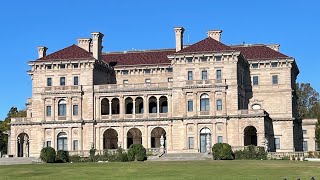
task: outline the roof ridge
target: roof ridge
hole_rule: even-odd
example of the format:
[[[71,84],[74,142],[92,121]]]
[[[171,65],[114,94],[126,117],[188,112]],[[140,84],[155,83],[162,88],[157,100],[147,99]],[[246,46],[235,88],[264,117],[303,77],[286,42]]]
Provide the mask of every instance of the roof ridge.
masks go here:
[[[169,49],[159,49],[143,50],[137,50],[123,51],[107,52],[103,52],[102,56],[103,55],[112,54],[121,54],[136,53],[141,53],[156,52],[162,52],[175,51],[175,49],[171,48],[167,48]]]

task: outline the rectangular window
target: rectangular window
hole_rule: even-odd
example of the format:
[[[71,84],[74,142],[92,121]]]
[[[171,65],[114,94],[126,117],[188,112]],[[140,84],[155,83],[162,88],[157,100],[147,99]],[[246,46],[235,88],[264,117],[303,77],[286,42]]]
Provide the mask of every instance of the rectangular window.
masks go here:
[[[73,105],[73,116],[78,116],[78,105]]]
[[[52,66],[51,65],[47,65],[46,68],[48,69],[52,69]]]
[[[272,83],[273,85],[277,85],[278,83],[278,75],[272,75]]]
[[[303,130],[303,134],[307,134],[307,130]]]
[[[173,72],[173,68],[169,67],[171,68],[167,68],[167,72]]]
[[[207,80],[207,70],[202,70],[202,77],[201,75],[202,80]]]
[[[128,84],[128,80],[123,80],[123,84]]]
[[[186,57],[188,63],[192,63],[193,59],[192,57]]]
[[[217,99],[216,104],[218,112],[219,111],[223,110],[222,109],[222,100],[221,99]]]
[[[168,77],[168,82],[173,82],[173,78],[171,76],[169,79]]]
[[[188,148],[190,149],[194,149],[194,138],[192,137],[188,137]]]
[[[272,62],[271,65],[273,68],[277,67],[278,65],[278,63],[276,62]]]
[[[218,136],[218,143],[223,143],[223,137],[222,136]]]
[[[259,85],[259,80],[258,76],[253,76],[253,85]]]
[[[60,69],[65,69],[65,64],[61,64],[60,67]]]
[[[188,112],[192,112],[193,110],[193,100],[188,100]]]
[[[201,57],[201,62],[207,62],[208,57]]]
[[[73,66],[73,68],[78,68],[80,66],[78,64],[74,63]]]
[[[128,73],[128,70],[122,70],[122,74],[125,75],[129,74]]]
[[[258,68],[258,63],[254,63],[253,65],[252,63],[252,68]]]
[[[78,151],[78,140],[73,140],[73,151]]]
[[[308,142],[307,141],[303,141],[303,151],[308,151]]]
[[[47,117],[51,116],[51,106],[46,106],[46,115]]]
[[[46,147],[51,147],[51,141],[46,141]]]
[[[275,141],[275,147],[276,149],[280,149],[280,138],[276,138],[274,139]]]
[[[149,79],[145,79],[145,83],[150,84],[151,82],[151,80]]]
[[[78,86],[79,84],[79,77],[78,76],[74,76],[74,86]]]
[[[60,77],[60,86],[65,86],[65,77]]]
[[[219,56],[214,57],[216,58],[216,61],[221,61],[223,59],[221,58],[223,57]]]
[[[52,86],[52,78],[47,78],[47,86]]]
[[[216,78],[217,80],[221,80],[222,78],[222,71],[220,70],[216,70]]]
[[[151,72],[151,70],[149,69],[145,69],[144,72],[146,74],[150,74]]]
[[[188,80],[193,80],[193,72],[192,71],[188,71]]]
[[[200,101],[200,111],[209,111],[210,109],[209,101],[209,97],[205,98],[201,98]]]

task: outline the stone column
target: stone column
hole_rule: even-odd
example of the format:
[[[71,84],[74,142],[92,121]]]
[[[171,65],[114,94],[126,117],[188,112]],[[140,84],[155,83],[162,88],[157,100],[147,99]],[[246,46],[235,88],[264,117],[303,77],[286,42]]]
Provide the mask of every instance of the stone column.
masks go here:
[[[148,132],[148,126],[146,125],[144,125],[143,142],[142,142],[144,147],[147,148],[152,148],[148,146],[150,145],[148,144],[152,144],[148,141],[150,140],[151,142],[151,135],[149,139]]]
[[[198,133],[199,135],[198,128],[198,123],[194,123],[194,150],[195,148],[198,152],[198,140],[199,138]]]
[[[79,149],[82,153],[83,149],[83,128],[81,125],[79,128],[79,138],[80,136],[79,143],[79,147],[80,145]]]
[[[224,125],[224,129],[225,133],[224,134],[223,141],[224,143],[228,143],[228,139],[227,128],[227,123],[228,125],[227,119]]]
[[[8,142],[7,149],[7,155],[11,155],[11,131],[9,131],[7,133],[8,137],[8,141],[7,144]]]
[[[109,119],[112,119],[112,101],[109,100]]]
[[[160,99],[159,98],[161,97],[156,97],[157,103],[157,116],[159,119],[160,115],[160,105],[159,102],[160,104]]]
[[[198,103],[199,105],[198,100],[198,93],[194,93],[194,98],[195,96],[194,100],[195,98],[194,103],[194,114],[197,115],[198,115]]]
[[[45,103],[46,99],[44,98],[42,98],[43,102],[43,120],[41,121],[45,121],[46,119],[46,104]]]
[[[216,92],[212,92],[210,95],[210,115],[215,116],[216,115],[215,111],[216,113],[216,105],[215,100],[216,102],[215,93]]]
[[[226,96],[226,92],[224,92],[223,95],[223,101],[222,99],[223,103],[222,105],[223,109],[223,114],[226,115],[227,113],[227,109]]]
[[[55,128],[52,128],[52,146],[56,151],[57,149],[56,142],[55,141],[56,137],[55,132]]]
[[[100,107],[101,101],[99,97],[96,97],[96,103],[95,101],[96,108],[95,115],[95,119],[101,120],[101,105]]]
[[[134,99],[132,103],[133,103],[133,110],[132,108],[133,113],[132,111],[133,117],[132,117],[134,120],[135,116],[135,112],[136,104],[135,106],[136,102]]]
[[[211,152],[210,141],[210,136],[211,135],[207,134],[206,139],[206,149],[207,153],[210,153]]]
[[[42,128],[43,132],[43,137],[42,148],[45,147],[46,147],[46,140],[45,133],[46,129],[44,128]]]
[[[148,104],[148,96],[146,95],[144,95],[143,102],[144,114],[144,118],[147,118],[148,116],[149,111]]]
[[[56,105],[55,99],[56,100],[55,98],[51,98],[52,102],[52,112],[51,112],[53,116],[52,119],[54,121],[55,121],[56,113],[56,107],[55,109]]]
[[[171,110],[172,106],[172,94],[169,94],[167,99],[168,101],[167,105],[168,103],[168,117],[172,117],[172,108]]]
[[[84,119],[83,118],[82,107],[82,98],[80,95],[79,100],[79,106],[80,120]],[[100,112],[100,114],[101,114],[101,113]],[[100,119],[101,119],[101,118],[100,117]]]
[[[120,113],[119,111],[120,115],[119,118],[124,118],[125,110],[125,104],[123,95],[121,95],[119,101],[120,105],[119,103]]]
[[[166,146],[167,150],[172,150],[172,124],[168,124],[168,132],[166,134],[167,144],[167,148]]]
[[[72,127],[69,127],[68,129],[69,133],[68,142],[68,151],[72,151],[73,150],[72,147]]]
[[[71,97],[67,100],[69,100],[70,106],[69,112],[70,116],[69,114],[69,120],[72,120],[73,116],[73,108],[72,97]],[[68,120],[68,119],[67,118],[67,120]]]
[[[184,126],[184,149],[187,149],[187,123],[183,124]]]
[[[100,148],[100,131],[101,127],[100,126],[96,128],[97,132],[96,133],[96,149],[99,150],[103,150],[101,149]]]
[[[128,149],[127,144],[127,133],[125,128],[123,126],[123,149]]]

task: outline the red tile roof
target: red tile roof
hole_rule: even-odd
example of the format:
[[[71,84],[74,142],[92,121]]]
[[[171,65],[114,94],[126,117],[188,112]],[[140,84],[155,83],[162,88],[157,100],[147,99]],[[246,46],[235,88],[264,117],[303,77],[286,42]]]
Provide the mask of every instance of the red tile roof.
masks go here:
[[[175,51],[174,49],[165,49],[167,50],[147,51],[135,51],[124,53],[111,53],[103,54],[102,57],[103,60],[108,63],[113,62],[117,62],[116,66],[127,65],[133,65],[150,64],[148,65],[155,64],[169,64],[172,62],[168,59],[167,55],[170,55],[176,52]]]
[[[178,53],[185,53],[202,52],[213,52],[226,51],[230,51],[234,50],[230,47],[218,41],[217,41],[210,37],[207,38],[198,42],[183,49],[177,52]]]
[[[254,45],[252,46],[233,46],[232,49],[236,50],[241,52],[247,60],[256,60],[271,59],[288,58],[288,56],[283,54],[268,47],[263,45]]]
[[[47,60],[66,60],[83,59],[93,59],[92,53],[89,52],[81,48],[74,44],[70,46],[60,50],[48,55],[43,57],[39,59],[37,59],[38,61]]]

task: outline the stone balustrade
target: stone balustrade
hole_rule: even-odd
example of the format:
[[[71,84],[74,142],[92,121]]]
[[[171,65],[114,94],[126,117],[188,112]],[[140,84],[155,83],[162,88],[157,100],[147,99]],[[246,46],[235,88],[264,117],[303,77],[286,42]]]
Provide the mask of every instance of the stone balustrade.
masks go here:
[[[82,86],[80,85],[76,86],[52,86],[44,87],[43,91],[45,92],[43,93],[51,92],[55,92],[57,91],[62,92],[60,91],[65,92],[77,92],[82,91]]]

